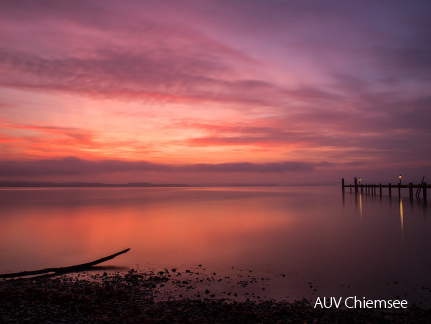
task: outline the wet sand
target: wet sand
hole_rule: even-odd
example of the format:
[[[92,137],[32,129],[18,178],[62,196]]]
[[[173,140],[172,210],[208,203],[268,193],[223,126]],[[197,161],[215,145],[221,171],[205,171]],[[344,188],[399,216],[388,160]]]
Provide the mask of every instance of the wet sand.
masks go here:
[[[191,272],[180,272],[174,269],[159,273],[131,270],[126,273],[85,273],[78,276],[62,275],[64,276],[0,280],[0,322],[85,323],[335,323],[431,323],[431,310],[419,308],[413,305],[404,310],[366,309],[327,309],[313,308],[313,301],[305,299],[292,301],[277,301],[269,299],[240,297],[234,292],[224,294],[225,298],[220,298],[221,294],[210,291],[211,283],[206,287],[193,288],[191,280],[183,280],[184,273],[200,282],[199,274]],[[242,288],[255,282],[255,278],[238,281],[238,286]],[[190,290],[194,294],[183,293]]]

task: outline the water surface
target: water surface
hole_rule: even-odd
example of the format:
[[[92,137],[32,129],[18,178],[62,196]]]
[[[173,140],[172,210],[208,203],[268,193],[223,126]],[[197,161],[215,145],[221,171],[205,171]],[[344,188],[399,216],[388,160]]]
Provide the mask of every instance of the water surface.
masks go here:
[[[431,258],[431,232],[430,213],[423,201],[410,201],[409,197],[357,195],[348,191],[343,196],[340,187],[264,187],[260,188],[55,188],[17,189],[3,188],[0,192],[0,273],[71,265],[91,261],[130,247],[131,251],[109,262],[108,265],[144,269],[203,269],[228,276],[255,277],[268,279],[264,293],[265,298],[288,299],[302,297],[314,298],[318,296],[355,296],[371,298],[399,298],[425,305],[431,298]]]

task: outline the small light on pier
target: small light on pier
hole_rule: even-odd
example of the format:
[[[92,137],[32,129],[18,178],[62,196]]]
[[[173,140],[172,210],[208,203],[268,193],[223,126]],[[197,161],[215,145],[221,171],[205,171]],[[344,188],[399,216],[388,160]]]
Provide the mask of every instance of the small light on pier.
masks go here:
[[[401,182],[402,176],[400,173],[399,178],[399,183],[401,186]]]
[[[361,182],[361,178],[358,179],[360,185]]]

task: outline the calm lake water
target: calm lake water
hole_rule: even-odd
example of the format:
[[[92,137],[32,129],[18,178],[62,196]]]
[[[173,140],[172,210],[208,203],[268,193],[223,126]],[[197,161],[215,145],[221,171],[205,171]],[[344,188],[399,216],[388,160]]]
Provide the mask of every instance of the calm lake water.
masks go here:
[[[390,198],[385,191],[382,196],[356,195],[346,190],[344,198],[340,187],[260,187],[256,188],[59,188],[13,189],[4,188],[0,190],[0,273],[4,273],[72,265],[91,261],[127,248],[132,250],[106,263],[113,266],[140,269],[200,269],[222,276],[245,278],[259,278],[259,284],[248,286],[249,291],[260,292],[262,298],[291,299],[300,297],[351,296],[393,299],[397,297],[426,306],[431,304],[431,215],[423,201],[410,201],[407,190],[400,199],[397,192]]]

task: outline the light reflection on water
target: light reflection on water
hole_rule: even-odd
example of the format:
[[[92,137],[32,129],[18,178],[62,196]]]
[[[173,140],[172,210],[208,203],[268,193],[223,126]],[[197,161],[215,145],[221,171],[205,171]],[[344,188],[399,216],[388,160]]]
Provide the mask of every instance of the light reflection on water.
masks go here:
[[[406,297],[419,301],[431,296],[423,287],[431,289],[430,272],[431,232],[430,213],[422,201],[411,201],[403,206],[403,198],[349,193],[342,194],[339,187],[269,187],[259,188],[62,188],[23,190],[0,190],[0,273],[78,264],[96,259],[130,247],[132,251],[109,262],[110,265],[145,268],[171,268],[186,269],[202,263],[206,268],[228,273],[232,268],[246,270],[273,276],[274,287],[268,291],[269,296],[274,298],[353,295],[383,298]]]
[[[404,225],[403,216],[403,212],[402,197],[400,197],[399,200],[400,215],[401,231],[401,237],[404,238]]]

